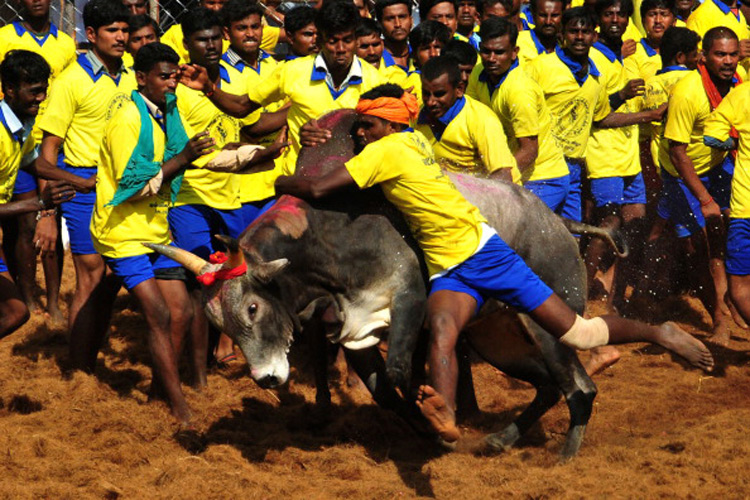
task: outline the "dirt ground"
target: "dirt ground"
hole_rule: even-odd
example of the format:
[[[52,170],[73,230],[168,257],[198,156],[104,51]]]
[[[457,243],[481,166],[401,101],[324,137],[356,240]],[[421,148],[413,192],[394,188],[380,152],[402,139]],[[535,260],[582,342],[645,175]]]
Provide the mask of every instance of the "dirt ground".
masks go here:
[[[503,455],[479,456],[465,451],[445,454],[419,438],[390,413],[379,410],[362,390],[348,388],[342,375],[333,379],[334,421],[320,428],[309,425],[314,393],[309,366],[294,368],[289,384],[278,391],[262,390],[250,379],[243,361],[211,372],[208,390],[198,393],[186,387],[187,398],[196,414],[196,433],[181,433],[163,404],[146,402],[150,376],[144,324],[124,290],[118,300],[108,345],[101,355],[95,376],[62,374],[68,356],[65,333],[48,329],[40,312],[20,331],[0,342],[0,498],[343,498],[435,497],[440,498],[656,498],[747,498],[750,494],[750,441],[746,435],[750,421],[750,334],[736,328],[728,349],[711,346],[719,367],[711,376],[693,370],[656,347],[624,346],[620,362],[594,379],[600,389],[581,454],[569,464],[557,463],[568,421],[567,408],[559,403],[515,449]],[[482,415],[465,428],[466,443],[506,425],[533,396],[529,386],[510,379],[484,364],[473,368]],[[687,297],[663,302],[641,316],[654,322],[670,316],[704,341],[707,318],[695,300]],[[65,302],[70,299],[75,279],[68,259],[63,286]]]

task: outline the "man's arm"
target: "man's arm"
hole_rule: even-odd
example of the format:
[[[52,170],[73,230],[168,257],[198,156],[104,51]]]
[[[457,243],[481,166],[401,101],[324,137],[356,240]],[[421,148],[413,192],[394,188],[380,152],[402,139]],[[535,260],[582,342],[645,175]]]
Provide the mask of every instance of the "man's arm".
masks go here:
[[[669,156],[678,173],[692,194],[699,200],[704,217],[720,216],[721,212],[720,208],[701,181],[696,172],[692,161],[687,154],[687,144],[669,140]]]
[[[514,156],[516,160],[519,170],[523,173],[537,160],[539,148],[538,136],[532,136],[530,137],[519,137],[517,140],[519,146]]]
[[[593,122],[597,128],[616,128],[634,125],[644,124],[652,122],[661,121],[663,118],[667,108],[665,104],[654,110],[644,111],[633,113],[611,113],[602,120]]]
[[[211,81],[205,68],[191,64],[181,66],[180,83],[194,90],[203,92],[211,101],[215,106],[228,115],[237,118],[243,118],[262,106],[258,103],[254,102],[246,95],[240,95],[230,94],[222,90]]]
[[[59,150],[63,143],[63,139],[50,133],[44,132],[39,157],[24,169],[42,179],[53,180],[60,180],[65,181],[74,187],[78,192],[87,193],[94,189],[96,184],[96,176],[94,175],[87,179],[77,176],[57,167],[57,159]]]
[[[277,195],[288,194],[300,198],[310,200],[318,199],[326,197],[334,193],[345,189],[357,185],[345,166],[342,165],[325,175],[318,177],[288,176],[282,176],[278,177],[275,183],[275,188]]]
[[[0,219],[11,218],[22,214],[52,209],[58,205],[71,199],[75,196],[75,189],[69,183],[62,181],[51,181],[46,186],[39,198],[32,198],[19,201],[0,204]]]

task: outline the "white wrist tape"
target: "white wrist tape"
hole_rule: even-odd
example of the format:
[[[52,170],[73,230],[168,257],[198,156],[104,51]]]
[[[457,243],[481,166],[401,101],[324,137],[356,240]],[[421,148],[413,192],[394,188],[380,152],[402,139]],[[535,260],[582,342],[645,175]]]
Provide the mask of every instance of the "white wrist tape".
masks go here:
[[[219,172],[239,172],[260,150],[265,149],[261,146],[255,145],[244,145],[235,150],[223,150],[217,153],[215,157],[205,166],[206,169]]]
[[[590,319],[585,319],[578,314],[573,325],[559,340],[561,343],[579,350],[586,350],[605,345],[609,342],[609,332],[607,324],[602,318],[598,317]]]

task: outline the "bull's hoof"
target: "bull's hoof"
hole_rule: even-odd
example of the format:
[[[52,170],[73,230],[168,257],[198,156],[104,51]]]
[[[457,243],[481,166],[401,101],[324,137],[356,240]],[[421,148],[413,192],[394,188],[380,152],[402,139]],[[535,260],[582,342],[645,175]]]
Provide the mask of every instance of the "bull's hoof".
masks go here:
[[[500,432],[488,435],[484,439],[484,441],[491,451],[501,453],[509,451],[521,436],[517,427],[515,424],[511,424]]]
[[[411,380],[411,372],[410,367],[401,365],[391,366],[387,367],[386,372],[389,381],[394,387],[398,387],[404,394],[408,394]]]
[[[566,439],[560,454],[560,462],[567,462],[576,456],[583,442],[586,426],[584,425],[578,425],[570,428],[567,434]]]

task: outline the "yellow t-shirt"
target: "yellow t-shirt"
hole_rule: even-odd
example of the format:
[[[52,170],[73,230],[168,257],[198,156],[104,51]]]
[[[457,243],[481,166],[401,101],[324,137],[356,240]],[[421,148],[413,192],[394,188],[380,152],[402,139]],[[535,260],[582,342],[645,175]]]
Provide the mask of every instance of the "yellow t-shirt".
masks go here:
[[[489,174],[503,168],[511,168],[513,181],[520,184],[520,176],[515,159],[508,148],[507,139],[497,116],[485,105],[465,95],[455,103],[439,121],[444,127],[441,133],[433,130],[424,111],[419,116],[416,129],[426,137],[432,146],[436,160],[444,167],[455,172],[468,171],[473,174]]]
[[[272,74],[257,85],[248,88],[248,96],[253,102],[263,105],[282,100],[288,100],[292,103],[288,113],[287,121],[289,128],[288,133],[291,146],[285,152],[283,156],[284,172],[289,175],[295,171],[297,156],[301,147],[299,140],[299,130],[306,123],[336,109],[347,108],[354,108],[362,94],[383,83],[377,69],[368,63],[362,62],[355,56],[353,64],[361,70],[361,78],[352,76],[349,82],[336,91],[329,88],[325,72],[315,68],[316,54],[295,59],[279,66]]]
[[[477,208],[465,199],[435,161],[431,148],[423,135],[417,132],[394,133],[366,146],[362,152],[346,163],[347,170],[360,188],[367,188],[379,184],[386,198],[400,210],[424,254],[429,274],[433,276],[463,262],[477,250],[481,235],[481,224],[486,221]]]
[[[653,110],[668,102],[670,92],[676,83],[689,73],[689,70],[683,66],[667,67],[665,72],[660,72],[646,81],[645,90],[643,98],[643,110]],[[651,142],[650,148],[654,164],[660,170],[659,159],[659,152],[663,146],[665,149],[664,154],[668,154],[668,141],[663,141],[664,127],[664,121],[652,122],[649,127]]]
[[[136,88],[134,73],[130,70],[125,69],[116,80],[102,71],[94,76],[91,64],[85,54],[79,54],[77,61],[64,70],[52,85],[49,93],[47,111],[40,119],[38,125],[41,130],[64,139],[65,164],[75,167],[95,167],[99,160],[99,149],[106,124],[120,107],[130,100],[130,92]]]
[[[196,133],[207,131],[215,141],[216,151],[203,156],[191,164],[195,167],[186,169],[181,188],[174,206],[190,204],[206,205],[213,208],[226,210],[239,208],[239,177],[235,174],[201,169],[228,143],[239,142],[240,136],[241,122],[219,110],[202,92],[193,90],[183,85],[178,85],[176,92],[178,109],[184,124]]]
[[[420,70],[416,69],[407,74],[406,82],[404,88],[407,89],[411,89],[411,93],[415,95],[417,99],[419,107],[422,107],[423,103],[422,91],[421,74]]]
[[[408,88],[407,81],[408,74],[414,72],[415,68],[411,59],[408,60],[408,67],[405,68],[397,64],[388,50],[384,48],[379,68],[378,68],[383,80],[389,83],[393,83],[398,85],[405,89]]]
[[[669,140],[687,144],[687,155],[692,161],[696,172],[699,176],[704,174],[721,163],[725,156],[725,152],[706,146],[703,141],[705,121],[711,112],[709,101],[702,83],[701,77],[698,71],[691,71],[674,86],[669,97],[667,115],[662,144],[659,154],[659,163],[671,176],[679,177],[677,172],[669,157]]]
[[[741,84],[728,94],[706,120],[704,131],[705,136],[725,141],[729,138],[730,130],[733,126],[739,134],[739,143],[731,190],[730,213],[731,217],[740,218],[750,218],[750,120],[748,120],[747,111],[750,107],[750,82]]]
[[[646,80],[654,76],[662,68],[662,61],[660,56],[654,48],[649,45],[646,38],[642,38],[637,44],[635,53],[624,60],[624,65],[627,72],[627,79],[641,79]]]
[[[519,32],[517,40],[517,45],[519,49],[518,54],[519,63],[523,66],[527,65],[541,54],[546,53],[546,50],[539,40],[534,30],[533,29]]]
[[[31,126],[24,126],[4,101],[0,101],[0,204],[9,202],[13,196],[15,183],[19,168],[31,162],[36,158],[35,139],[30,130]]]
[[[181,24],[175,24],[168,29],[160,38],[160,42],[165,44],[173,48],[180,58],[179,64],[184,64],[189,62],[189,54],[183,43],[184,37]],[[272,26],[264,25],[261,41],[260,48],[267,52],[273,52],[278,42],[281,28]],[[230,45],[228,40],[224,39],[222,42],[222,53],[226,52]]]
[[[499,118],[509,142],[510,151],[514,153],[518,150],[517,138],[538,137],[538,153],[536,161],[522,173],[521,182],[551,179],[568,175],[569,171],[561,150],[551,134],[551,115],[545,100],[543,90],[521,69],[515,67],[510,70],[493,93],[489,103],[491,108]],[[487,83],[479,80],[484,67],[480,64],[475,67],[470,78],[469,90],[467,94],[484,102],[490,95]]]
[[[736,15],[732,12],[730,8],[719,0],[706,0],[689,15],[686,23],[687,27],[703,37],[708,30],[712,28],[722,26],[727,27],[736,33],[740,40],[750,38],[750,31],[744,16],[739,10]]]
[[[19,21],[0,27],[0,63],[4,60],[6,54],[12,50],[26,50],[34,52],[45,58],[51,69],[51,80],[55,79],[63,70],[76,59],[76,45],[72,38],[52,24],[49,32],[45,37],[39,38],[27,31]]]
[[[261,57],[258,62],[258,68],[250,67],[241,62],[234,66],[225,52],[222,60],[220,85],[223,91],[239,95],[245,93],[248,87],[257,85],[274,71],[279,64],[265,52],[261,52]],[[275,169],[269,171],[252,174],[237,174],[239,181],[239,198],[241,203],[246,203],[263,200],[275,196],[274,185],[275,179],[281,174],[280,169]],[[255,111],[240,121],[242,126],[251,125],[258,121],[262,112],[267,111],[277,111],[283,101]]]
[[[90,227],[94,248],[103,256],[113,258],[128,257],[150,253],[149,249],[143,246],[142,242],[165,244],[170,242],[167,218],[171,194],[169,181],[165,181],[157,195],[142,198],[138,200],[129,199],[116,206],[106,206],[113,198],[120,180],[138,142],[141,126],[141,120],[136,104],[131,100],[119,110],[105,128],[97,174],[97,194]],[[153,132],[154,162],[162,163],[165,147],[165,136],[159,124],[151,117]]]
[[[593,126],[586,150],[586,160],[588,178],[598,178],[632,176],[641,172],[638,138],[638,125],[631,125],[626,127],[603,129]],[[621,90],[628,81],[627,73],[623,64],[611,50],[598,41],[590,51],[590,56],[602,74],[601,82],[605,90],[605,94],[609,96]],[[616,111],[620,113],[632,113],[638,111],[636,99],[630,99],[622,104]]]
[[[564,56],[562,49],[558,49],[553,53],[539,55],[526,69],[528,73],[541,87],[553,118],[552,133],[566,157],[580,159],[584,157],[593,122],[604,119],[610,112],[608,96],[602,84],[600,73],[590,61],[588,74],[582,84],[577,81],[568,65],[560,58]]]

